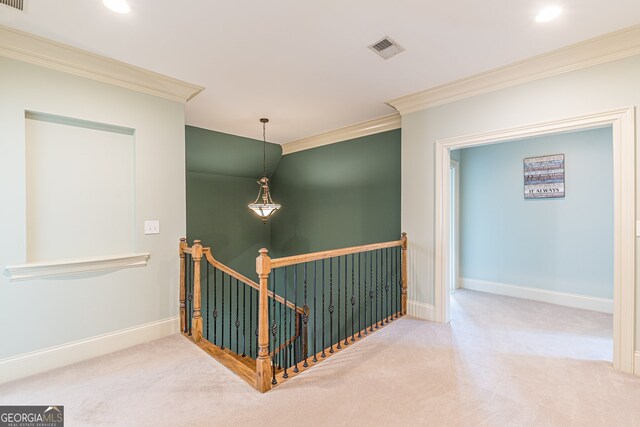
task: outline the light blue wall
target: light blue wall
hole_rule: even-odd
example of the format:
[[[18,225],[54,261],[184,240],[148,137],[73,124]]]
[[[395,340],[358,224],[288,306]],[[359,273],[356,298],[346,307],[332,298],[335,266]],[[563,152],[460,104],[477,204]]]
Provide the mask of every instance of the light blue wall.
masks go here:
[[[460,277],[605,298],[613,298],[613,203],[612,134],[610,128],[596,129],[465,149],[460,151]],[[565,199],[523,200],[523,158],[530,157],[565,153]]]

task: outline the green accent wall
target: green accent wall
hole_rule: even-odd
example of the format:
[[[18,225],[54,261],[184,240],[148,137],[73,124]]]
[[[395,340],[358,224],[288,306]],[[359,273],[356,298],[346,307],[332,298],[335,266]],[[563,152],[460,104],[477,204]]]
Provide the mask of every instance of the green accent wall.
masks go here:
[[[257,181],[263,175],[263,141],[190,126],[186,126],[185,132],[186,148],[186,168],[188,172],[196,172],[211,173],[221,175],[252,178]],[[277,144],[267,143],[267,173],[270,177],[276,169],[282,155],[282,147]],[[261,126],[256,133],[261,133]]]
[[[268,145],[269,171],[275,170],[272,180],[273,199],[283,206],[265,226],[245,207],[258,194],[256,181],[262,174],[262,142],[187,126],[186,131],[187,185],[187,231],[189,242],[199,238],[204,245],[211,246],[214,257],[252,279],[256,279],[255,260],[261,247],[268,248],[272,257],[400,239],[400,129],[281,156],[281,147],[273,144]],[[379,258],[342,259],[342,268],[338,270],[337,260],[333,260],[336,286],[346,275],[354,262],[361,261],[353,277],[360,284],[360,269],[377,278]],[[278,270],[276,292],[301,305],[304,300],[304,287],[293,284],[294,270],[289,267],[286,283],[283,270]],[[230,291],[225,298],[229,308],[244,297],[235,295],[233,284],[224,285],[218,279],[216,286]],[[311,278],[308,293],[310,306],[312,295],[329,297],[330,289],[320,285],[311,287]],[[210,308],[213,291],[203,290],[203,306],[208,316],[209,325],[213,325]],[[228,309],[217,323],[218,337],[222,336],[222,320],[229,326],[234,316]],[[379,300],[370,299],[368,315],[353,319],[353,323],[357,328],[371,319],[371,305]],[[346,325],[351,325],[351,311],[343,304],[340,311]],[[237,345],[234,334],[226,334],[225,343],[233,349]],[[319,349],[322,344],[321,337],[314,334],[315,344]],[[309,331],[321,317],[309,319]],[[313,269],[320,279],[322,263]],[[331,270],[328,261],[325,266],[327,281]],[[336,341],[337,330],[326,330]],[[397,290],[389,295],[399,300]],[[299,266],[297,274],[303,274],[303,267]],[[213,274],[210,270],[210,282],[213,287]]]
[[[400,235],[400,130],[395,130],[282,156],[281,146],[274,144],[267,144],[268,173],[275,171],[272,178],[272,194],[275,202],[283,206],[265,226],[245,207],[256,198],[258,188],[256,181],[262,174],[262,141],[186,126],[187,192],[187,237],[191,243],[196,238],[211,248],[215,258],[251,278],[255,278],[255,259],[260,248],[267,247],[271,256],[275,257],[398,239]]]
[[[401,132],[399,129],[285,155],[281,159],[273,178],[272,197],[284,206],[271,221],[271,256],[282,256],[399,239],[401,234],[400,211],[401,169]]]
[[[247,204],[254,201],[258,191],[257,179],[262,176],[263,141],[187,126],[185,131],[186,135],[186,159],[187,237],[190,243],[199,238],[205,246],[210,246],[216,259],[250,278],[255,278],[255,259],[260,248],[270,246],[270,226],[264,224],[247,208]],[[267,170],[268,174],[275,169],[280,159],[282,150],[278,144],[267,144]]]

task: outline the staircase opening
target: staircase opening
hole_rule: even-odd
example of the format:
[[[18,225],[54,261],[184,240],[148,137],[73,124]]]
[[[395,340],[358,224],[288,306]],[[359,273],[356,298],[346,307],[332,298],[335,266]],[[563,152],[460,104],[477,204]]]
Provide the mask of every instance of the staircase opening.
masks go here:
[[[196,239],[191,247],[181,238],[179,250],[181,264],[180,279],[180,316],[182,333],[202,349],[258,390],[264,392],[346,348],[406,314],[406,259],[407,237],[405,233],[399,240],[272,259],[263,248],[256,259],[256,273],[259,281],[254,281],[216,260],[210,249]]]

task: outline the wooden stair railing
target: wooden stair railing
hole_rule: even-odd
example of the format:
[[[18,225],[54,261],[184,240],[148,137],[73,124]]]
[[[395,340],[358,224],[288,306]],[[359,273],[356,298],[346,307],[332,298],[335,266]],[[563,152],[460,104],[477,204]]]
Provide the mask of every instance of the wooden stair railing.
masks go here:
[[[245,276],[216,260],[209,247],[203,247],[199,240],[195,240],[193,246],[189,247],[185,239],[181,239],[179,247],[180,259],[180,327],[183,334],[202,349],[256,388],[256,360],[258,356],[259,312],[252,307],[258,308],[260,296],[260,285]],[[266,291],[266,298],[275,302],[285,310],[295,313],[297,319],[304,315],[304,310],[270,291]],[[279,346],[283,347],[299,339],[302,332],[301,327],[296,327],[291,336]],[[204,269],[201,264],[204,258]],[[277,354],[279,349],[271,353]]]
[[[230,368],[258,390],[264,392],[344,349],[405,314],[407,309],[407,235],[403,232],[400,240],[271,259],[266,249],[261,249],[256,261],[257,283],[215,260],[209,248],[203,248],[198,240],[189,248],[185,239],[181,239],[180,248],[181,265],[180,274],[180,318],[183,333],[226,366]],[[229,310],[228,340],[217,338],[216,271],[222,274],[221,292],[228,288],[229,306],[232,302],[232,279],[236,280],[236,352],[232,351],[231,306]],[[241,282],[243,286],[243,306],[246,299],[245,288],[249,288],[250,308],[253,302],[252,292],[257,293],[256,332],[256,352],[249,342],[250,350],[239,352],[239,294],[238,287]],[[200,262],[203,256],[206,261],[206,304],[210,301],[209,265],[214,268],[214,282],[213,341],[210,341],[211,313],[207,305],[203,331]],[[255,315],[251,307],[248,321],[251,325]],[[225,321],[223,304],[220,320]],[[246,346],[245,332],[242,338]]]
[[[405,314],[407,309],[407,276],[406,263],[407,235],[403,232],[400,240],[271,259],[265,249],[261,250],[257,262],[257,272],[260,278],[261,289],[270,290],[297,306],[303,306],[302,322],[300,338],[281,343],[277,331],[288,328],[291,320],[273,305],[261,311],[271,327],[261,329],[264,333],[259,343],[263,357],[257,367],[257,389],[264,392],[344,349]],[[268,353],[270,339],[272,348],[278,348],[276,353]]]

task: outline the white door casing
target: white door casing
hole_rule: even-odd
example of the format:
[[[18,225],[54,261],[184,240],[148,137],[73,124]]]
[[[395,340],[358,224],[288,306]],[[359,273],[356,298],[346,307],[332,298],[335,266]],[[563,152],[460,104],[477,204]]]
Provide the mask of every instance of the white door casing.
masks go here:
[[[435,268],[435,320],[444,323],[449,322],[450,304],[449,274],[450,268],[449,250],[450,228],[450,150],[477,146],[543,135],[608,126],[612,126],[613,144],[614,219],[614,261],[613,368],[633,374],[634,362],[635,305],[635,113],[634,106],[610,111],[486,133],[456,137],[436,141],[436,157]]]

